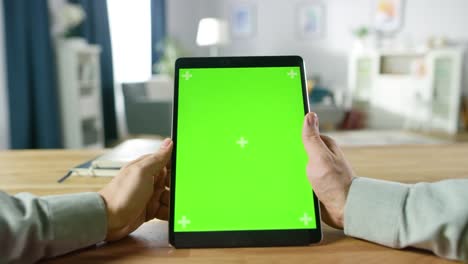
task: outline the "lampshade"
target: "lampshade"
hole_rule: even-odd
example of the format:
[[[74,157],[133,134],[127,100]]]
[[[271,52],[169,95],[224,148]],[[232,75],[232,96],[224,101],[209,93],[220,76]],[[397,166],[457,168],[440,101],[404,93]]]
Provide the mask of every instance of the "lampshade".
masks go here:
[[[228,27],[226,22],[222,20],[214,18],[204,18],[200,20],[198,27],[197,37],[196,41],[199,46],[211,46],[223,44],[227,44],[229,40],[228,31]]]

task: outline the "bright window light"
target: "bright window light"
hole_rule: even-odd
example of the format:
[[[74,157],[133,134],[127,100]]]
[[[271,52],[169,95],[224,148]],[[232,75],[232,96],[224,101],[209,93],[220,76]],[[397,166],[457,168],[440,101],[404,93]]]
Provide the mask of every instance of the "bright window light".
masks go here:
[[[150,0],[135,0],[131,1],[113,0],[107,0],[112,47],[114,74],[114,78],[117,83],[140,82],[145,81],[151,78],[151,59],[152,55],[151,38],[151,23]]]

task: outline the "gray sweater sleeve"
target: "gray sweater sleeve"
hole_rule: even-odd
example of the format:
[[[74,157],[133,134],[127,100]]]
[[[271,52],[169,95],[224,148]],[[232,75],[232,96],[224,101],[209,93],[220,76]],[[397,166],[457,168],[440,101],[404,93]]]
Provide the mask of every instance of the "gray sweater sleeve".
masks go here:
[[[105,238],[107,227],[105,205],[99,194],[95,193],[86,193],[66,195],[48,196],[39,198],[25,192],[12,197],[0,191],[0,263],[31,263],[40,259],[64,254],[77,249],[89,246],[101,241]]]
[[[449,180],[433,183],[420,183],[413,185],[409,185],[365,178],[355,178],[352,183],[348,196],[345,208],[345,222],[344,230],[347,235],[367,240],[387,246],[395,248],[413,247],[433,251],[436,255],[450,259],[463,260],[468,260],[468,180]]]

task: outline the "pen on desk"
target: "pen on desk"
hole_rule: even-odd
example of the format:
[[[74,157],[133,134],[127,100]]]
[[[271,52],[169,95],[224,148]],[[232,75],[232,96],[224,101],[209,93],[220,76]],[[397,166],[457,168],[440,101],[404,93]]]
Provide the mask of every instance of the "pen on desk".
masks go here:
[[[56,182],[61,183],[64,181],[69,177],[72,175],[72,171],[70,171]]]

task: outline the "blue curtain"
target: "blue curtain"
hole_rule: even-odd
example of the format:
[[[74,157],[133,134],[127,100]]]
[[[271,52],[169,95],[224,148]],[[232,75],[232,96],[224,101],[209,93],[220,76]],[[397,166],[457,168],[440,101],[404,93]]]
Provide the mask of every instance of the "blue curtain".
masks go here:
[[[4,0],[4,18],[6,46],[6,53],[10,123],[11,147],[15,149],[38,148],[60,148],[61,144],[60,118],[58,109],[54,54],[52,49],[47,0]]]
[[[159,61],[159,55],[156,49],[157,44],[165,38],[166,34],[166,13],[165,15],[166,5],[165,0],[151,0],[151,18],[152,40],[152,65]]]
[[[100,58],[102,90],[102,99],[104,123],[106,145],[110,144],[117,139],[117,129],[114,94],[114,81],[113,70],[112,51],[108,16],[107,5],[107,1],[103,0],[70,0],[70,2],[81,5],[86,13],[86,18],[77,30],[77,34],[85,38],[89,43],[100,45],[102,50]]]

